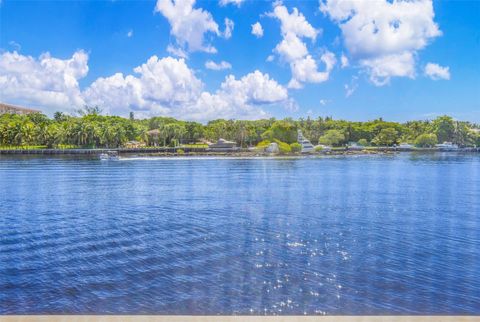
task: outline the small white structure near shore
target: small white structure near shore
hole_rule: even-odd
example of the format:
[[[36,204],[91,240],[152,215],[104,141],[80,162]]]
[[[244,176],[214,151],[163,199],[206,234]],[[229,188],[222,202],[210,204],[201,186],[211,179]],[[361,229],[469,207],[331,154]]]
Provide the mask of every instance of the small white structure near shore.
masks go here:
[[[276,142],[272,142],[274,143],[270,143],[265,149],[265,152],[270,153],[279,153],[279,147],[277,143]]]
[[[309,153],[314,151],[314,147],[310,141],[304,137],[301,130],[299,129],[297,133],[297,141],[301,146],[301,153]]]
[[[406,143],[402,143],[396,147],[400,150],[410,150],[414,148],[414,146],[410,144]]]
[[[451,142],[445,142],[441,144],[436,144],[435,147],[441,151],[455,151],[459,149],[458,145]]]

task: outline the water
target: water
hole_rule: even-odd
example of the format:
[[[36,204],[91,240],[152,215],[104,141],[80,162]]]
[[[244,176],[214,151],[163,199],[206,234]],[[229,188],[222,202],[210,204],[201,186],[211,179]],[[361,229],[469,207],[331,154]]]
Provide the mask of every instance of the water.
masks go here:
[[[89,159],[0,157],[0,313],[100,313],[221,314],[480,314],[480,156],[448,154],[403,154],[395,156],[375,156],[290,159],[137,159],[105,162]]]

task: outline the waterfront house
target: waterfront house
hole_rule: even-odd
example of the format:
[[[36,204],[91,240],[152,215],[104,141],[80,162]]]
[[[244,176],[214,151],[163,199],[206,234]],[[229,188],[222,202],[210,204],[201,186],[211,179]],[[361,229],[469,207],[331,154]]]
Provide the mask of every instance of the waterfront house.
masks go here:
[[[236,147],[236,142],[230,141],[221,138],[216,142],[218,143],[210,144],[208,150],[213,151],[234,151],[238,149],[237,145]]]
[[[158,146],[158,143],[160,134],[160,130],[158,129],[154,129],[146,132],[148,139],[148,145],[153,146]]]
[[[31,109],[17,106],[0,102],[0,114],[18,114],[20,115],[37,113],[41,113],[41,111],[39,110]]]
[[[124,144],[125,149],[126,148],[141,148],[145,147],[146,144],[144,142],[134,141],[129,141]]]

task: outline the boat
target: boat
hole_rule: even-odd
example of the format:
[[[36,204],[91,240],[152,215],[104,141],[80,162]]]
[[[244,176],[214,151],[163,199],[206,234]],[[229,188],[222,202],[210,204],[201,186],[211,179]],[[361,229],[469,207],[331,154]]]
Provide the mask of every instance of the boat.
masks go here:
[[[104,153],[101,153],[100,156],[100,160],[104,161],[113,160],[118,160],[119,158],[118,152],[116,151],[108,151]]]
[[[319,144],[314,147],[315,151],[327,152],[331,152],[332,148],[330,146]]]
[[[359,143],[353,142],[349,142],[348,146],[347,144],[347,149],[350,150],[352,150],[359,151],[364,149],[364,146],[357,144]]]
[[[414,146],[410,144],[406,143],[402,143],[396,147],[400,150],[410,150],[414,148]]]
[[[443,142],[445,143],[435,145],[435,147],[441,151],[455,151],[459,149],[458,145],[454,144],[451,142]]]
[[[313,152],[315,149],[311,142],[303,136],[301,130],[298,130],[298,135],[297,140],[300,145],[301,145],[302,149],[301,148],[301,153],[306,153]]]

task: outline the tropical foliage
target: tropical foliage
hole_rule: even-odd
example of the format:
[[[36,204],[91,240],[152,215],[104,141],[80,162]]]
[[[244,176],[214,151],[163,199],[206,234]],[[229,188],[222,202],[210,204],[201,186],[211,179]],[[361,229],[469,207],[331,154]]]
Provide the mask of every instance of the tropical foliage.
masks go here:
[[[295,143],[297,139],[297,130],[301,129],[303,133],[314,145],[321,144],[336,146],[343,146],[351,142],[358,142],[362,145],[389,146],[405,142],[415,144],[420,147],[430,147],[439,142],[449,141],[462,146],[480,146],[480,126],[469,122],[457,121],[448,116],[442,116],[430,121],[412,121],[404,123],[388,122],[380,119],[364,122],[354,122],[342,120],[334,120],[330,117],[314,119],[310,118],[295,120],[288,118],[282,120],[266,119],[252,121],[242,120],[213,120],[205,124],[178,120],[168,117],[153,117],[149,119],[135,119],[133,113],[127,118],[102,115],[97,107],[87,107],[76,116],[72,116],[59,112],[55,113],[53,119],[39,113],[24,115],[6,114],[0,115],[0,147],[22,147],[33,146],[53,148],[71,147],[92,148],[101,147],[112,148],[124,146],[129,141],[142,142],[149,146],[174,146],[204,142],[213,142],[221,138],[236,141],[238,145],[243,147],[268,145],[267,142],[278,142],[281,150],[297,151],[299,147]]]

